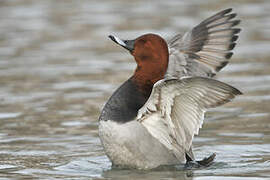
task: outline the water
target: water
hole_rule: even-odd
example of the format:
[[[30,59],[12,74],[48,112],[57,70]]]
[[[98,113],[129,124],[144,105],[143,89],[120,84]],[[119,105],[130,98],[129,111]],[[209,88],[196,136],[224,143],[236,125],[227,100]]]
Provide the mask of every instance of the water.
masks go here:
[[[113,1],[51,0],[2,0],[0,4],[0,136],[0,179],[24,178],[33,179],[90,179],[192,179],[196,180],[213,179],[270,179],[270,43],[270,1],[243,1],[239,0],[229,1],[180,1],[176,0],[151,2],[139,0],[130,1],[118,0]],[[190,170],[176,169],[167,169],[148,171],[124,170],[110,169],[111,164],[104,153],[98,137],[97,122],[100,110],[108,98],[116,88],[132,74],[135,64],[128,52],[111,42],[107,36],[113,34],[123,38],[131,39],[147,32],[159,33],[166,38],[187,30],[215,12],[232,6],[242,20],[240,39],[231,63],[217,76],[218,79],[238,87],[244,94],[225,106],[212,110],[207,114],[203,128],[194,141],[194,148],[197,160],[214,152],[218,155],[214,165],[208,168]]]

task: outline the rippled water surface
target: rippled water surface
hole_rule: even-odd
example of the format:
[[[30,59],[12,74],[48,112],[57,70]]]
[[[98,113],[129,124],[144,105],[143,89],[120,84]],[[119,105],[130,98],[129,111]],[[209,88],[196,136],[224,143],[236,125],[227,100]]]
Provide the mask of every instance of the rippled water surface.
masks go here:
[[[89,0],[91,1],[75,0],[1,0],[0,5],[0,165],[0,179],[18,178],[71,179],[190,179],[198,180],[211,179],[270,179],[270,43],[270,1],[266,0],[250,1],[237,0],[231,1],[214,1],[210,0],[198,1],[180,1],[176,0],[160,1]],[[148,32],[158,33],[167,38],[171,37],[177,33],[186,31],[213,13],[232,6],[242,20],[240,39],[231,62],[216,78],[237,87],[245,93],[225,106],[210,111],[206,116],[205,122],[200,134],[194,141],[195,156],[199,159],[214,152],[218,155],[215,164],[208,168],[192,170],[174,169],[164,169],[152,171],[120,170],[111,170],[111,165],[104,153],[98,137],[97,129],[99,112],[108,98],[116,88],[132,74],[135,64],[128,52],[117,46],[106,37],[111,33],[125,39],[131,39]]]

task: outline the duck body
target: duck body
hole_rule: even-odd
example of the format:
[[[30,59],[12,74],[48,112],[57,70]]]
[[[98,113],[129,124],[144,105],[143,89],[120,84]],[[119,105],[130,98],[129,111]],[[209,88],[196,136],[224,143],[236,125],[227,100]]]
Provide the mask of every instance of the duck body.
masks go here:
[[[151,169],[163,165],[177,164],[178,161],[174,154],[170,151],[147,131],[147,129],[135,119],[139,110],[145,103],[148,97],[145,97],[138,89],[138,88],[132,80],[132,77],[123,84],[123,85],[119,87],[107,102],[101,113],[99,127],[99,135],[102,141],[105,151],[107,155],[115,166],[120,166],[141,169]]]
[[[203,124],[204,114],[206,110],[226,103],[242,92],[231,86],[211,78],[213,76],[228,63],[228,59],[232,56],[232,50],[238,37],[239,29],[233,27],[239,23],[239,20],[232,20],[237,14],[229,14],[233,9],[226,9],[207,19],[182,36],[177,35],[168,42],[158,35],[154,34],[146,34],[139,37],[134,40],[122,40],[113,36],[109,36],[113,41],[130,51],[137,64],[137,67],[132,77],[130,78],[117,89],[106,103],[99,118],[99,135],[106,154],[112,162],[113,166],[117,166],[140,169],[152,169],[164,165],[174,165],[182,163],[196,161],[192,151],[192,142],[194,135],[198,135],[199,131]],[[199,164],[208,165],[213,161],[214,156],[210,156],[209,158],[202,161],[197,161]]]
[[[111,161],[114,166],[129,168],[144,169],[152,169],[157,167],[161,165],[174,165],[179,163],[179,161],[172,152],[171,152],[162,144],[156,139],[146,130],[144,126],[134,119],[126,123],[118,123],[110,120],[106,121],[101,121],[99,127],[99,135],[102,140],[103,146],[107,155]]]

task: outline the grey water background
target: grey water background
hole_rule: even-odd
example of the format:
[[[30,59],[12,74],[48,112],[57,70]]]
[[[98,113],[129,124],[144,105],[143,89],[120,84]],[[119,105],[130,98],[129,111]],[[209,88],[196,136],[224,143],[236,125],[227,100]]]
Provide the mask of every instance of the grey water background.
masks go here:
[[[213,179],[270,179],[270,17],[270,0],[240,0],[228,1],[218,0],[186,1],[170,0],[166,1],[122,0],[86,0],[1,0],[0,6],[0,179],[163,179],[192,179],[196,180]],[[207,113],[205,121],[199,136],[195,137],[194,146],[196,157],[200,159],[214,152],[217,154],[216,162],[212,167],[193,170],[172,170],[168,169],[152,171],[122,170],[112,170],[110,162],[105,155],[99,140],[97,127],[99,112],[106,101],[115,89],[131,75],[135,67],[135,63],[129,53],[109,40],[107,36],[111,34],[116,35],[124,39],[131,39],[148,32],[158,33],[167,39],[180,32],[185,32],[212,14],[229,7],[233,7],[242,21],[240,38],[231,62],[216,78],[235,86],[243,91],[244,95],[237,97],[234,101]]]

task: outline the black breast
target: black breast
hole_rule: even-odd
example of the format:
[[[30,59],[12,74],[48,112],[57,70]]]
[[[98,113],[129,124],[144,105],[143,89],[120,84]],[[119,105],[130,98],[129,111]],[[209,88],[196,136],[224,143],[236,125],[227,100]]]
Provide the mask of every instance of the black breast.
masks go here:
[[[110,120],[122,123],[128,122],[134,119],[137,115],[138,110],[144,105],[148,98],[143,95],[138,89],[136,85],[132,80],[132,78],[128,80],[118,88],[110,98],[104,107],[101,113],[99,120],[104,120],[102,121]]]

